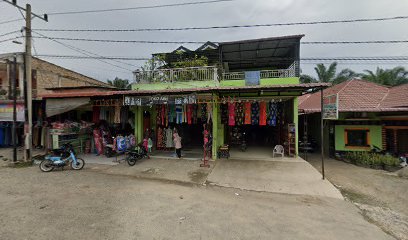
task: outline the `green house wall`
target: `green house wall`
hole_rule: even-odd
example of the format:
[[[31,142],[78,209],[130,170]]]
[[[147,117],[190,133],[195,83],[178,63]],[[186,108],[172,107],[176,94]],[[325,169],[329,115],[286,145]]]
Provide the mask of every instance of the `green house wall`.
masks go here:
[[[368,151],[372,150],[370,148],[362,147],[349,147],[345,146],[345,129],[368,129],[369,131],[370,145],[372,146],[374,145],[380,148],[382,148],[382,126],[380,125],[336,125],[335,128],[335,150],[338,151]]]

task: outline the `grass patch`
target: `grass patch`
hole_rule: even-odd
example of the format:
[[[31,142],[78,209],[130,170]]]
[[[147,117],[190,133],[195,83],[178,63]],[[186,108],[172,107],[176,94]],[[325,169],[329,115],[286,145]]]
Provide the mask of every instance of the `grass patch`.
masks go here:
[[[11,164],[11,167],[16,168],[22,168],[31,167],[33,164],[33,162],[17,162],[13,164]]]

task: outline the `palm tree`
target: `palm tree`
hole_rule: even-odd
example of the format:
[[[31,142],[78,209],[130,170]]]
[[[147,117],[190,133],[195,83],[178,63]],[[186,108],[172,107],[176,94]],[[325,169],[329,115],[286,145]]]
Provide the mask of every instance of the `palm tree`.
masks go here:
[[[317,64],[315,68],[314,68],[318,77],[318,79],[315,78],[311,76],[304,74],[303,73],[300,77],[300,82],[303,83],[319,82],[323,82],[327,83],[328,82],[336,84],[352,79],[358,77],[362,74],[359,74],[350,69],[346,68],[339,72],[341,73],[336,74],[337,68],[337,62],[333,62],[327,67],[323,64]]]
[[[117,77],[112,81],[113,80],[107,80],[108,84],[114,87],[121,89],[129,89],[131,88],[131,84],[129,84],[129,80],[123,79],[121,79]]]
[[[369,81],[384,85],[391,86],[402,85],[400,84],[408,83],[408,71],[406,71],[404,67],[396,67],[392,69],[382,69],[378,67],[377,68],[375,72],[374,72],[370,70],[365,70],[363,71],[367,74],[363,74],[362,78]]]

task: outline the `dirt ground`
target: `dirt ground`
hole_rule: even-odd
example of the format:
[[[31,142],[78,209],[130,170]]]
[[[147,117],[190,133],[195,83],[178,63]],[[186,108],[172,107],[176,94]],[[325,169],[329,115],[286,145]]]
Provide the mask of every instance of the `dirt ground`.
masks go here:
[[[325,159],[325,171],[327,179],[335,185],[349,201],[353,202],[356,206],[360,208],[365,217],[370,221],[381,227],[384,231],[388,232],[399,239],[408,240],[408,210],[407,206],[408,200],[408,179],[399,177],[396,174],[381,170],[368,169],[332,159]],[[308,156],[308,161],[321,172],[321,159],[319,155]]]
[[[323,197],[255,192],[200,185],[179,185],[158,180],[148,180],[106,173],[95,169],[88,165],[81,171],[66,170],[43,173],[37,167],[13,168],[0,168],[0,239],[144,239],[299,239],[394,239],[379,228],[365,220],[354,205],[344,200]]]

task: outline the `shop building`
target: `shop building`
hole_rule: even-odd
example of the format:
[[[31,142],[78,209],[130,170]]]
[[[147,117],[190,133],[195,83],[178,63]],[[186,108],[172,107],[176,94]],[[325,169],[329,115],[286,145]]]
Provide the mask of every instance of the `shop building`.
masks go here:
[[[363,80],[353,79],[331,87],[324,90],[324,102],[331,106],[333,114],[328,114],[324,124],[324,145],[325,153],[329,153],[332,156],[339,152],[354,151],[370,151],[375,147],[393,154],[398,155],[408,153],[408,84],[392,87],[388,87]],[[320,93],[302,95],[299,100],[299,109],[300,139],[310,142],[314,140],[318,145],[320,142],[320,129],[314,123],[321,118]]]

